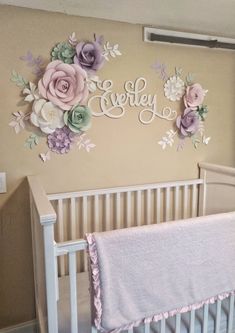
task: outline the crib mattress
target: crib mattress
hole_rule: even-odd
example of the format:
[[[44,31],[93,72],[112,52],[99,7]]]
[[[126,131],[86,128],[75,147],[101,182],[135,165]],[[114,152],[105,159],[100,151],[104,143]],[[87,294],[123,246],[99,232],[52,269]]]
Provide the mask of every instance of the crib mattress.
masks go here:
[[[90,306],[89,283],[87,273],[79,273],[77,276],[78,311],[78,333],[91,333],[90,314]],[[68,276],[59,278],[59,299],[58,304],[59,326],[59,333],[70,333],[70,313],[69,290],[69,280]],[[229,307],[229,300],[227,299],[222,302],[221,314],[220,333],[226,333],[227,331]],[[214,333],[215,331],[216,305],[217,304],[209,305],[208,333]],[[195,322],[195,333],[202,333],[203,313],[203,309],[201,309],[196,311]],[[182,314],[181,327],[181,333],[189,333],[190,319],[190,313]],[[175,318],[168,318],[166,321],[166,333],[175,333]],[[152,323],[150,333],[160,333],[160,323]],[[134,329],[134,333],[144,333],[144,326],[139,327]],[[233,329],[231,333],[235,333],[235,315],[234,313],[233,322]]]

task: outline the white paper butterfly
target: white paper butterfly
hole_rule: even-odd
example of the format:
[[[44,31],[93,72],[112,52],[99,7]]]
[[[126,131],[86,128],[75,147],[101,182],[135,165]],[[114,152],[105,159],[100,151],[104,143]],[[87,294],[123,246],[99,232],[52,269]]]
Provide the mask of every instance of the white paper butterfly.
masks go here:
[[[43,162],[49,161],[51,157],[50,155],[50,151],[48,151],[44,154],[45,153],[40,153],[39,156]]]
[[[204,135],[203,138],[203,144],[208,145],[208,144],[211,139],[211,137],[207,137],[207,139]]]

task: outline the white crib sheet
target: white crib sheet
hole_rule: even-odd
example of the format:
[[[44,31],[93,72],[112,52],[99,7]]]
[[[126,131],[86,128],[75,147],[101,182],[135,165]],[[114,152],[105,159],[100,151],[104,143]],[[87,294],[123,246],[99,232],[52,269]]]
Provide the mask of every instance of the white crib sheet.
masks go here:
[[[78,333],[91,333],[90,318],[90,305],[89,286],[87,273],[79,273],[77,276],[78,307],[78,318],[79,328]],[[60,298],[58,303],[59,323],[59,333],[70,333],[70,314],[69,291],[69,279],[67,276],[59,278],[59,290]],[[227,333],[227,326],[229,303],[229,299],[222,301],[221,318],[220,333]],[[208,333],[215,333],[216,304],[214,304],[209,306],[209,316]],[[203,309],[201,309],[196,311],[195,324],[195,333],[202,333]],[[182,314],[181,327],[181,333],[189,333],[190,314]],[[175,333],[175,318],[169,318],[166,322],[166,333]],[[160,333],[160,323],[153,323],[151,326],[151,333]],[[144,333],[144,328],[142,325],[141,327],[134,329],[134,333]],[[231,333],[235,333],[235,315],[234,313],[233,328]]]

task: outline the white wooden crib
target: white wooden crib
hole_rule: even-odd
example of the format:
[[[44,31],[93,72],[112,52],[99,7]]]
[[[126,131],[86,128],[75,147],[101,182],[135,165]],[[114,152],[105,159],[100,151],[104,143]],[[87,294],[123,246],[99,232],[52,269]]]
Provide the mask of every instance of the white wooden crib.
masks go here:
[[[90,324],[89,287],[89,280],[87,275],[86,242],[83,238],[84,234],[88,232],[109,230],[175,220],[215,213],[223,213],[235,210],[235,169],[206,163],[199,163],[201,177],[197,179],[104,189],[46,195],[45,191],[36,176],[28,177],[30,193],[31,217],[36,307],[39,331],[51,333],[94,333],[98,331]],[[178,314],[174,317],[162,320],[156,325],[144,324],[140,327],[128,330],[127,333],[140,332],[148,333],[153,332],[166,333],[170,332],[209,333],[235,332],[234,305],[234,295],[224,301],[217,301],[215,305],[206,305],[200,310],[193,310],[184,315]]]

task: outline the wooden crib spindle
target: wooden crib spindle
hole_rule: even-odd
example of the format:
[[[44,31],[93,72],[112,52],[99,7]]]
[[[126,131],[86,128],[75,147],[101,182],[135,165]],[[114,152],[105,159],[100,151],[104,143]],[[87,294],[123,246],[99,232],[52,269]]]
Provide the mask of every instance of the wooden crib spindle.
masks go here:
[[[95,195],[94,198],[94,230],[95,232],[99,231],[100,227],[99,229],[99,211],[100,213],[99,206],[99,195]]]
[[[157,223],[160,223],[161,221],[161,190],[162,189],[158,188],[156,190],[156,211],[157,209],[156,213]]]
[[[145,192],[147,192],[146,195],[146,224],[150,224],[151,222],[151,190],[149,189]]]
[[[160,333],[165,333],[166,329],[166,321],[164,317],[161,321],[161,324]]]
[[[174,191],[174,218],[176,221],[179,217],[179,186],[175,186]]]
[[[121,195],[119,191],[117,194],[116,192],[115,201],[115,221],[116,229],[120,229],[121,227]]]
[[[190,216],[195,217],[196,217],[197,213],[197,186],[198,185],[194,184],[192,186],[192,215]]]
[[[229,305],[229,311],[228,326],[228,333],[231,333],[233,328],[233,324],[234,308],[234,295],[232,295],[230,296]]]
[[[193,333],[195,332],[195,310],[191,310],[190,313],[190,331],[188,332]]]
[[[59,199],[58,202],[58,236],[59,242],[63,242],[64,240],[64,232],[63,215],[63,199]],[[66,257],[62,256],[59,259],[59,272],[61,276],[64,276],[65,274],[65,258]]]
[[[180,333],[181,319],[181,315],[179,312],[177,315],[176,313],[175,320],[175,324],[176,328],[175,333]]]
[[[77,333],[78,331],[77,309],[77,294],[76,275],[76,270],[77,272],[76,265],[76,252],[70,252],[69,255],[69,270],[70,290],[70,303],[71,323],[71,333]]]
[[[141,224],[141,193],[143,193],[139,190],[135,193],[137,193],[136,204],[136,214],[137,226],[140,226]]]
[[[217,301],[216,314],[216,320],[215,333],[219,333],[220,332],[220,328],[221,314],[221,300],[219,300]]]
[[[209,305],[207,304],[205,304],[203,310],[203,333],[207,333],[208,331],[208,321],[209,309]]]
[[[165,191],[166,196],[165,201],[166,199],[165,208],[165,222],[169,221],[170,205],[170,188],[168,187],[167,186]]]
[[[184,196],[183,211],[183,218],[187,218],[188,208],[188,185],[185,185],[184,188]]]
[[[150,333],[150,325],[151,324],[148,323],[144,324],[144,333]]]
[[[131,227],[131,193],[129,190],[126,194],[126,225],[127,227]]]
[[[70,212],[71,228],[71,239],[73,240],[77,238],[76,235],[76,222],[75,205],[75,199],[73,196],[70,200]]]

